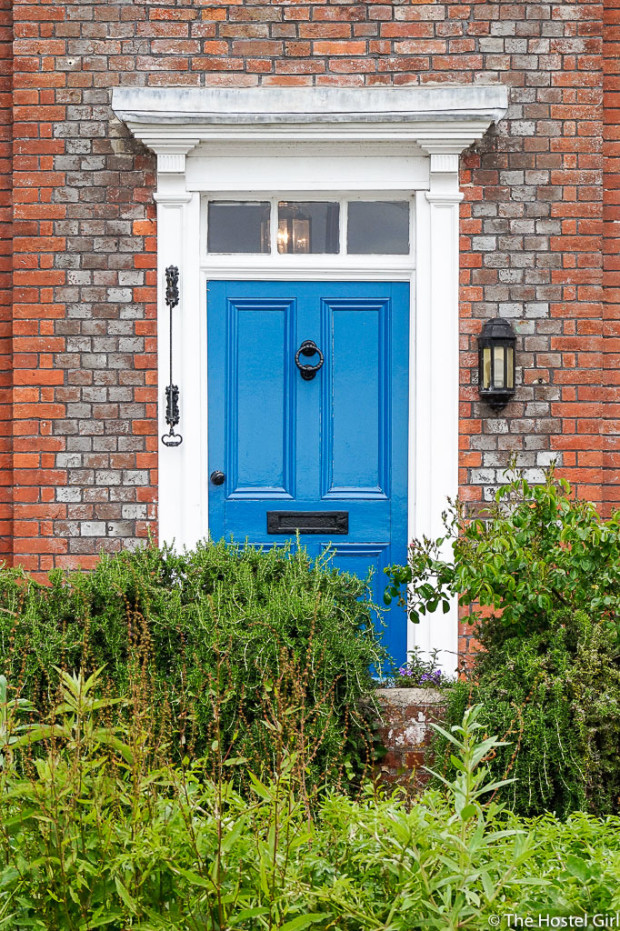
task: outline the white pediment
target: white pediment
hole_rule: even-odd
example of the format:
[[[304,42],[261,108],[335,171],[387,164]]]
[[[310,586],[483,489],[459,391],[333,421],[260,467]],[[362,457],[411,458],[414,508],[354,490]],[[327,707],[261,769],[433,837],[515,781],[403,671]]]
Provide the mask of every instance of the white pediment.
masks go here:
[[[209,141],[372,142],[405,142],[419,145],[427,154],[455,156],[482,137],[491,124],[500,120],[507,110],[508,92],[504,85],[441,85],[433,86],[341,88],[337,87],[173,88],[114,88],[112,106],[116,116],[126,124],[134,135],[160,156],[160,172],[183,172],[185,155],[201,142]]]

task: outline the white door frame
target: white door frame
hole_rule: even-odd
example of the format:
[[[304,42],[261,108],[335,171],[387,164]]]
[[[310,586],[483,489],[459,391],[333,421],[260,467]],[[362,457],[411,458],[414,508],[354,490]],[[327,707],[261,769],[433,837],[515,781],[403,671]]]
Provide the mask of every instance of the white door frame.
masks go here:
[[[175,380],[180,390],[182,446],[171,449],[159,445],[159,541],[190,547],[205,536],[208,525],[206,280],[213,278],[408,280],[411,284],[408,538],[440,536],[447,499],[458,494],[459,285],[459,155],[507,111],[507,90],[501,85],[440,86],[430,87],[306,88],[114,88],[113,111],[158,157],[158,340],[166,350],[158,353],[160,434],[166,433],[164,393],[168,380],[168,310],[165,304],[165,268],[172,264],[179,267],[181,302],[175,313],[174,348]],[[218,257],[209,262],[204,241],[203,195],[300,198],[320,193],[333,196],[364,194],[390,199],[415,196],[414,247],[410,256],[386,257],[271,255]],[[458,645],[457,605],[448,615],[430,617],[408,631],[408,648],[440,649],[444,668],[454,669]]]

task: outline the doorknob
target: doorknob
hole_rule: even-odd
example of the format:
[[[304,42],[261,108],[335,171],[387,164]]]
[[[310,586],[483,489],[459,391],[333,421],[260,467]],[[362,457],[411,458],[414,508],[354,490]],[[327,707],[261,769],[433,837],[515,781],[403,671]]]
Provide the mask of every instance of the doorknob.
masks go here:
[[[213,484],[218,486],[223,484],[225,480],[225,474],[222,472],[217,470],[212,472],[210,476],[210,480]]]
[[[313,340],[304,340],[296,353],[295,362],[301,373],[303,380],[311,380],[315,377],[316,373],[322,366],[324,362],[324,355]],[[311,357],[316,354],[319,356],[319,362],[313,365],[300,363],[300,356]]]

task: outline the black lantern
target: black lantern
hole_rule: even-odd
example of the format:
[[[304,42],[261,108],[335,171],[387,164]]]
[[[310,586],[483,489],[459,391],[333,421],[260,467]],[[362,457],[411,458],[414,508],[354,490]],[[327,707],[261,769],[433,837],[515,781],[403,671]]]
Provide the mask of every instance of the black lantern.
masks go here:
[[[495,318],[486,322],[478,339],[479,355],[479,390],[481,398],[496,410],[505,406],[515,393],[515,353],[516,337],[511,325],[508,321],[501,318]]]

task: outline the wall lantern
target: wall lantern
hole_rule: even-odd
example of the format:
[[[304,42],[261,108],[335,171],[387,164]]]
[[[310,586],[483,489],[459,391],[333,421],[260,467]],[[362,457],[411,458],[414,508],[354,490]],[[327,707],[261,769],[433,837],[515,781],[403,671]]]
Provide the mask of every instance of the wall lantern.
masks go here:
[[[285,210],[281,207],[278,224],[277,240],[279,253],[309,253],[311,238],[311,218],[299,215],[299,208],[295,205],[287,205]]]
[[[502,409],[515,394],[515,354],[516,336],[510,323],[502,318],[495,318],[485,323],[478,339],[479,357],[479,392],[482,399],[494,409]]]

